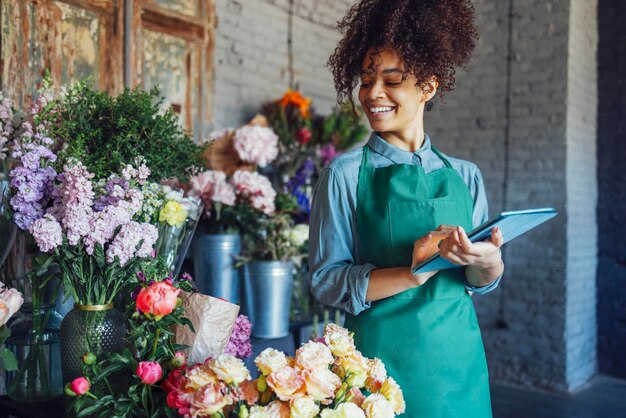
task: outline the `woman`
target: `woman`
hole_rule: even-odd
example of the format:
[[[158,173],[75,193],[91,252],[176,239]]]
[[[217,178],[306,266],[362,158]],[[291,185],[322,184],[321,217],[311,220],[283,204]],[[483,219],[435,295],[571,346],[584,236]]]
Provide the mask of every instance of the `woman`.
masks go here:
[[[310,235],[311,290],[319,302],[346,310],[346,326],[355,333],[356,346],[367,356],[380,358],[403,389],[408,417],[483,418],[491,416],[487,367],[480,333],[469,292],[485,293],[496,286],[504,268],[499,249],[502,244],[502,234],[494,228],[491,238],[485,242],[471,243],[465,233],[487,220],[487,205],[481,173],[473,163],[445,156],[433,146],[424,131],[423,115],[426,104],[438,92],[450,91],[454,85],[454,68],[467,63],[478,35],[473,22],[474,11],[470,0],[364,0],[353,6],[339,26],[343,37],[329,61],[340,99],[349,98],[359,82],[358,97],[373,131],[367,145],[338,157],[320,176],[313,198]],[[443,257],[465,267],[413,275],[410,268],[428,257],[438,247]]]

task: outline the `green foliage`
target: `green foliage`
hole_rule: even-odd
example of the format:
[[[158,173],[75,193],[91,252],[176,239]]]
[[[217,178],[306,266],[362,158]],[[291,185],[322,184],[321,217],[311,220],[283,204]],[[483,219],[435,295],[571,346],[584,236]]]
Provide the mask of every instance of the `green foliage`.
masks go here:
[[[46,124],[50,136],[62,140],[63,147],[59,155],[57,171],[69,157],[79,158],[97,178],[106,178],[112,173],[120,171],[126,164],[133,163],[137,156],[145,157],[147,166],[151,169],[150,179],[157,182],[174,176],[185,182],[190,173],[205,166],[202,154],[206,146],[199,146],[194,143],[191,137],[181,129],[177,115],[170,109],[164,112],[161,109],[162,101],[157,86],[148,93],[139,89],[125,89],[118,97],[112,97],[107,93],[93,89],[89,82],[81,82],[71,87],[65,96],[59,98],[44,110],[40,118]]]
[[[188,326],[193,330],[192,322],[184,316],[184,309],[180,303],[173,312],[157,321],[147,318],[137,311],[135,301],[130,301],[127,307],[128,322],[127,347],[118,353],[107,352],[96,363],[89,365],[83,364],[83,375],[89,379],[92,385],[90,393],[86,396],[78,397],[72,406],[78,417],[119,417],[129,418],[133,417],[150,418],[177,416],[166,404],[166,394],[158,383],[152,385],[144,384],[136,374],[137,365],[142,361],[159,362],[163,371],[163,380],[174,367],[172,362],[175,352],[186,347],[174,343],[174,333],[173,329],[174,325]],[[147,278],[151,278],[160,270],[159,263],[150,264],[151,271],[144,271]],[[172,282],[176,287],[185,288],[184,280]]]
[[[332,113],[325,118],[320,118],[316,119],[313,127],[313,135],[317,142],[321,144],[332,143],[338,151],[348,150],[360,141],[364,139],[368,130],[364,125],[360,123],[361,109],[355,109],[356,117],[350,105],[346,103],[342,103],[334,108]]]

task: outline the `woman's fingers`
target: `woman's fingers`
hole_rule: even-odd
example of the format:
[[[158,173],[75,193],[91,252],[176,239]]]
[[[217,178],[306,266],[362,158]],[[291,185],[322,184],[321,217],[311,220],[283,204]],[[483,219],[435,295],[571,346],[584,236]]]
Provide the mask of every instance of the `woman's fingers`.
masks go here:
[[[501,231],[498,227],[494,227],[491,231],[491,235],[490,240],[497,248],[499,248],[503,245],[504,241],[503,236]]]

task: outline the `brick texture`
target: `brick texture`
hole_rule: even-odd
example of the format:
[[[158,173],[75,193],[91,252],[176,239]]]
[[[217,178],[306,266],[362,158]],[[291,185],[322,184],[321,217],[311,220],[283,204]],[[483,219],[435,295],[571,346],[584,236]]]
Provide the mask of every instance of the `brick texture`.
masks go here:
[[[290,80],[288,50],[289,0],[216,0],[216,11],[218,22],[216,30],[214,67],[215,71],[214,104],[214,129],[239,126],[257,113],[262,103],[280,97],[289,85]],[[325,64],[338,40],[338,34],[333,29],[352,2],[347,0],[322,0],[318,1],[296,0],[293,6],[292,31],[293,59],[292,64],[294,84],[305,94],[311,96],[317,109],[323,112],[329,112],[335,103],[336,94],[333,87],[332,77]]]
[[[450,154],[475,161],[483,172],[492,214],[507,209],[553,206],[561,213],[558,218],[506,246],[504,252],[507,268],[500,288],[486,297],[475,297],[475,303],[481,324],[492,378],[516,384],[567,391],[578,387],[595,372],[595,305],[596,225],[588,220],[595,218],[595,76],[594,57],[597,40],[594,1],[562,0],[493,1],[475,0],[481,37],[472,63],[457,76],[457,88],[427,116],[426,126],[436,144]],[[507,58],[512,63],[507,71]]]

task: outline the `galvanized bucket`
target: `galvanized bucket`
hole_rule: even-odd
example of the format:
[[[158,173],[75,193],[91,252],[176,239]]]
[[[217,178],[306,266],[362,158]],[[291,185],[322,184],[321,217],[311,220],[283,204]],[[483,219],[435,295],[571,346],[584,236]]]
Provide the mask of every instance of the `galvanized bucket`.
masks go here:
[[[235,262],[234,257],[240,254],[241,248],[241,242],[239,234],[206,234],[194,239],[193,247],[194,279],[201,293],[224,299],[238,305],[240,301],[240,271],[234,267]]]
[[[293,288],[293,266],[292,262],[270,261],[253,261],[244,266],[244,312],[248,315],[252,325],[252,337],[271,339],[286,337],[289,333],[289,322],[290,310]]]

